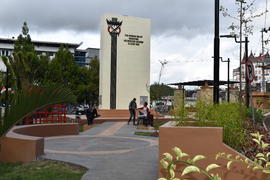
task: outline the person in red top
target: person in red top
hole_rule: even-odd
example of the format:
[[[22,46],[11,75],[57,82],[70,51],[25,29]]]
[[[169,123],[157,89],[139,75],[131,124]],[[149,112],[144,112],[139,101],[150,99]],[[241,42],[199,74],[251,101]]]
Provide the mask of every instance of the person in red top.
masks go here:
[[[150,111],[148,107],[147,108],[148,104],[149,103],[145,102],[143,107],[138,108],[139,111],[140,109],[141,115],[138,117],[144,120],[144,125],[147,125],[145,126],[149,125],[153,126],[153,116],[154,115],[150,114]],[[137,124],[139,125],[139,119]]]

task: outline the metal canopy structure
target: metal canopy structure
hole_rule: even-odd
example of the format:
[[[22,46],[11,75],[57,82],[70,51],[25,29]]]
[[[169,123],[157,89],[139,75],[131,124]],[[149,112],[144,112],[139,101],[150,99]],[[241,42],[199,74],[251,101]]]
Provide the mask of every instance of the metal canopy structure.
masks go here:
[[[204,85],[212,86],[214,85],[214,81],[212,80],[199,80],[197,81],[190,81],[186,82],[172,83],[166,85],[170,85],[183,86],[206,86]],[[219,85],[227,85],[228,83],[228,81],[219,81]],[[238,81],[230,81],[229,84],[234,84],[239,83]]]

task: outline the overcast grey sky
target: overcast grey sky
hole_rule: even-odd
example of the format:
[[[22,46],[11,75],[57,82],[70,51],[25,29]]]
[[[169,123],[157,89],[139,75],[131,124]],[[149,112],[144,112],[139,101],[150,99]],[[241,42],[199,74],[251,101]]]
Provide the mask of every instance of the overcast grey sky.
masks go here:
[[[0,37],[17,37],[21,30],[22,23],[27,20],[30,30],[30,34],[34,40],[41,40],[71,42],[83,42],[82,48],[91,47],[99,47],[100,29],[100,19],[103,14],[108,13],[133,16],[139,17],[150,18],[152,23],[151,48],[151,83],[157,81],[160,68],[159,60],[165,59],[170,62],[165,67],[162,82],[166,83],[202,79],[212,79],[213,69],[213,65],[212,58],[213,54],[214,20],[214,0],[138,0],[134,1],[120,0],[14,0],[1,0],[0,13]],[[221,55],[225,58],[230,57],[232,61],[232,68],[236,68],[239,64],[238,46],[231,40],[225,39],[221,39]],[[264,16],[254,21],[254,34],[251,38],[250,49],[258,55],[260,51],[260,35],[259,31],[264,25]],[[221,23],[220,28],[221,34],[227,34],[230,32],[227,28],[232,20],[221,16]],[[238,6],[235,4],[235,0],[221,0],[221,4],[230,9],[232,13],[236,11]],[[260,12],[265,10],[265,6],[266,0],[256,0],[253,12]],[[220,73],[221,79],[226,79],[227,75],[226,64],[222,63]],[[267,27],[270,25],[267,18]]]

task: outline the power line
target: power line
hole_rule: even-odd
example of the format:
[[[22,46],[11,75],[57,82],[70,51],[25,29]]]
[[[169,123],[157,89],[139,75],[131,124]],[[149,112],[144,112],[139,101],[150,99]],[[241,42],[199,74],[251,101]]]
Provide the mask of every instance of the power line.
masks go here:
[[[197,63],[204,62],[213,62],[213,60],[212,59],[206,60],[200,59],[202,60],[199,59],[195,60],[197,59],[193,60],[184,60],[170,61],[170,65],[172,63],[194,63],[199,62]]]

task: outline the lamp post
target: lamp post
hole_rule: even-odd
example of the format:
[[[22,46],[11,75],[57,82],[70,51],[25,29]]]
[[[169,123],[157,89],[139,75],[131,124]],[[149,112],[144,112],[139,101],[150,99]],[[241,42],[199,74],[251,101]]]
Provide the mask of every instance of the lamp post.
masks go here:
[[[245,69],[246,69],[248,58],[248,37],[245,37],[245,41],[238,41],[236,37],[236,35],[221,35],[220,37],[230,38],[234,38],[236,43],[245,43]],[[249,82],[247,77],[247,73],[245,76],[245,80],[246,86],[245,86],[246,102],[246,106],[249,107]],[[241,87],[240,89],[240,96],[241,94]],[[240,67],[241,69],[241,66]]]
[[[220,48],[219,25],[219,0],[215,0],[215,26],[214,47],[214,81],[213,96],[213,100],[214,104],[218,104],[219,102],[219,64]]]
[[[227,62],[228,67],[227,70],[228,68],[227,79],[227,85],[228,83],[227,92],[227,102],[230,102],[230,85],[229,87],[230,81],[230,58],[226,59],[228,60],[223,60],[223,59],[221,56],[220,59],[222,62]]]

